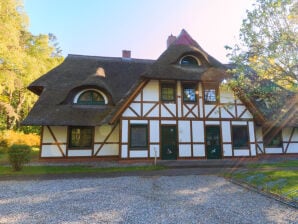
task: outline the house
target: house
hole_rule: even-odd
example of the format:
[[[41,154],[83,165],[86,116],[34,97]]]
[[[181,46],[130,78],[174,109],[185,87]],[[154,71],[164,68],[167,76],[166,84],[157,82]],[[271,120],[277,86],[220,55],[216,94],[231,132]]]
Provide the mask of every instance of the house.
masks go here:
[[[286,95],[282,108],[268,109],[265,102],[259,100],[236,96],[233,91],[220,84],[231,76],[226,72],[229,65],[224,65],[204,51],[201,46],[183,29],[178,37],[170,36],[168,40],[168,47],[157,60],[134,59],[130,57],[130,51],[123,51],[123,57],[106,57],[69,55],[62,64],[58,66],[32,83],[28,88],[40,97],[22,124],[42,126],[41,141],[41,158],[79,158],[126,159],[151,159],[155,157],[162,160],[179,159],[216,159],[236,157],[255,157],[266,154],[298,154],[298,143],[297,94]],[[272,113],[279,114],[282,110],[287,112],[272,119]]]

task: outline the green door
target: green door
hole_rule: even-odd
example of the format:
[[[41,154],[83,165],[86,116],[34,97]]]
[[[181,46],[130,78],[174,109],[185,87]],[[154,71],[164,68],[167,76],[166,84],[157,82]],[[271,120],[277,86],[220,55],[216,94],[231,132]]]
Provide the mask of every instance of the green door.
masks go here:
[[[207,159],[220,159],[221,157],[221,153],[220,134],[220,127],[218,126],[206,126],[206,145]]]
[[[176,126],[174,125],[162,125],[161,128],[161,148],[162,154],[161,156],[163,160],[176,160],[177,158],[177,137]]]

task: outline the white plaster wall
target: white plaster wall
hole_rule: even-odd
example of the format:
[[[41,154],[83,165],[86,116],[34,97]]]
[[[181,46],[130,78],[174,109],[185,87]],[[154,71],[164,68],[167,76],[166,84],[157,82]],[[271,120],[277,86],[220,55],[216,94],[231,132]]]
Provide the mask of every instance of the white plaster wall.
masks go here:
[[[289,139],[291,135],[291,133],[293,129],[292,127],[286,127],[288,128],[284,128],[282,131],[283,141],[289,141]],[[296,128],[293,134],[291,141],[298,141],[298,128]]]
[[[237,111],[238,117],[241,115],[246,108],[244,105],[237,105]]]
[[[234,150],[234,156],[249,156],[249,149],[246,150],[242,149],[240,150]]]
[[[155,150],[156,152],[156,157],[160,157],[160,150],[159,145],[155,144],[151,144],[150,147],[150,157],[153,158],[155,157]]]
[[[147,151],[143,150],[136,150],[132,151],[131,149],[130,154],[130,158],[147,158],[148,156],[148,151],[146,150]]]
[[[219,107],[217,107],[209,116],[209,118],[219,118],[220,112],[219,111]]]
[[[128,108],[123,112],[122,117],[137,117],[137,115],[129,108]]]
[[[103,126],[99,126],[95,127],[95,137],[94,141],[97,142],[103,142],[108,135],[109,135],[112,130],[113,126],[111,125],[101,125]],[[118,142],[119,140],[119,125],[117,125],[113,132],[108,139],[107,142]]]
[[[226,121],[223,121],[222,124],[222,141],[225,142],[231,142],[231,135],[230,122]]]
[[[205,117],[207,117],[207,116],[211,111],[215,106],[216,108],[216,105],[205,105]]]
[[[247,122],[245,121],[232,121],[232,125],[247,125]]]
[[[145,115],[151,117],[158,117],[158,104],[156,107],[154,103],[143,103],[143,116],[145,116]],[[155,108],[147,115],[146,114],[155,106]]]
[[[250,142],[255,142],[255,137],[254,124],[251,120],[249,123],[248,121],[249,132],[249,136]]]
[[[258,154],[262,154],[264,152],[264,144],[263,143],[258,143],[257,145],[259,146],[257,147],[257,152]],[[259,148],[261,148],[259,149]],[[260,149],[262,149],[260,150]],[[262,151],[261,151],[262,150]]]
[[[122,145],[121,148],[121,158],[127,158],[128,156],[128,146],[126,145]]]
[[[152,80],[147,83],[147,84],[143,89],[143,101],[159,101],[159,84],[157,80]]]
[[[127,143],[128,141],[128,121],[126,120],[122,120],[122,143]]]
[[[281,147],[273,148],[269,148],[265,147],[265,150],[266,154],[277,154],[282,153],[282,148]]]
[[[176,120],[161,120],[161,124],[176,124]]]
[[[205,121],[206,125],[218,125],[221,123],[218,121],[206,121],[206,123]]]
[[[192,127],[193,141],[196,142],[204,142],[204,125],[203,121],[193,121],[192,123]]]
[[[179,138],[179,142],[189,142],[191,141],[190,136],[190,121],[178,121],[178,126]]]
[[[241,117],[242,118],[252,119],[253,117],[251,113],[247,110]]]
[[[131,119],[130,124],[148,124],[148,120],[132,120]]]
[[[117,144],[105,144],[101,149],[98,154],[98,156],[118,156],[119,154],[119,145]]]
[[[138,115],[139,116],[141,116],[141,103],[131,103],[130,106]]]
[[[179,157],[191,157],[191,145],[189,144],[179,144]]]
[[[232,156],[233,155],[232,152],[232,145],[230,144],[223,144],[223,156]]]
[[[199,108],[200,114],[200,118],[203,118],[203,104],[202,99],[199,99],[199,106],[200,110]]]
[[[141,101],[141,94],[140,93],[135,97],[134,101]]]
[[[256,145],[254,144],[250,144],[251,156],[256,156]]]
[[[148,141],[153,142],[159,142],[159,121],[157,120],[151,120],[150,123],[150,140]]]
[[[221,108],[221,117],[224,118],[234,118],[230,115],[232,114],[230,114],[225,110],[227,109]]]
[[[83,156],[87,156],[90,157],[92,154],[92,150],[68,150],[68,156],[70,157],[81,156],[79,157]]]
[[[257,126],[256,129],[256,141],[259,142],[263,142],[263,138],[262,127]]]
[[[287,153],[298,153],[298,143],[290,143],[288,149],[287,148]]]
[[[177,83],[177,94],[176,92],[177,96],[177,105],[178,109],[177,114],[178,112],[177,117],[181,117],[182,116],[180,108],[181,108],[182,104],[182,100],[181,93],[182,89],[181,87],[181,83],[179,80]]]
[[[194,144],[193,147],[193,156],[196,157],[204,157],[205,155],[205,145],[203,144]]]
[[[65,126],[50,126],[51,129],[58,142],[62,143],[66,143],[67,141],[67,127]],[[55,141],[51,135],[50,131],[49,131],[47,126],[44,126],[43,135],[43,143],[54,143]]]
[[[42,145],[41,156],[42,157],[63,157],[63,156],[60,151],[57,145]],[[61,145],[62,151],[63,151],[65,155],[66,153],[66,145]]]
[[[233,91],[228,90],[224,88],[220,88],[220,102],[223,103],[234,103],[234,95]]]

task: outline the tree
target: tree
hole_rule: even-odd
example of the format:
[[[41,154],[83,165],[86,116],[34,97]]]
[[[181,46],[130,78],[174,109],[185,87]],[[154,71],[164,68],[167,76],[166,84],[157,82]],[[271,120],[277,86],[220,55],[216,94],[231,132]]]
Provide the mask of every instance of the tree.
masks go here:
[[[233,88],[241,91],[242,87],[251,94],[259,94],[259,96],[268,98],[269,91],[264,91],[264,89],[260,89],[260,84],[262,80],[269,80],[291,91],[297,91],[298,77],[298,13],[298,0],[257,0],[251,11],[247,11],[247,18],[243,20],[240,32],[240,44],[233,47],[225,46],[231,52],[227,55],[235,66],[232,70],[232,74],[236,74],[234,79],[229,83]]]
[[[23,10],[22,2],[17,0],[0,0],[0,81],[2,84],[0,87],[1,98],[0,96],[0,127],[1,129],[5,128],[10,129],[19,127],[20,120],[26,116],[30,108],[36,100],[36,96],[29,92],[26,88],[31,82],[54,67],[61,63],[63,59],[55,37],[53,34],[46,35],[42,34],[38,35],[34,35],[29,32],[27,27],[28,23],[28,18]]]

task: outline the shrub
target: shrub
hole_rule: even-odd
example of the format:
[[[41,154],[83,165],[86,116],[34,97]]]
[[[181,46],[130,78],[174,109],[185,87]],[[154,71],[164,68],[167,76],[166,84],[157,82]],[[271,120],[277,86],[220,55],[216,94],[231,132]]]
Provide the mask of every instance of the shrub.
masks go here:
[[[12,130],[5,130],[7,131],[2,131],[0,134],[0,148],[1,146],[1,142],[5,142],[6,146],[10,147],[11,146],[14,144],[24,144],[30,146],[39,146],[40,144],[40,136],[35,134],[25,134],[21,132],[17,132]]]
[[[10,147],[9,146],[8,153],[9,161],[14,171],[20,171],[25,163],[27,163],[30,161],[30,157],[31,147],[27,145],[19,145],[15,144]]]

